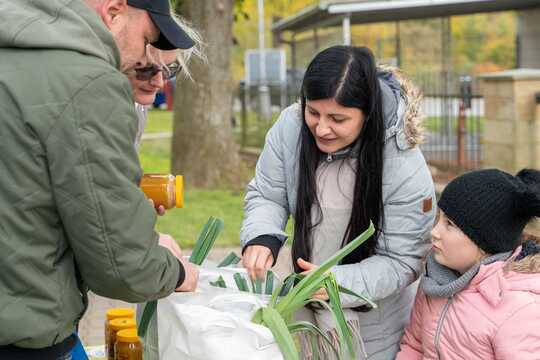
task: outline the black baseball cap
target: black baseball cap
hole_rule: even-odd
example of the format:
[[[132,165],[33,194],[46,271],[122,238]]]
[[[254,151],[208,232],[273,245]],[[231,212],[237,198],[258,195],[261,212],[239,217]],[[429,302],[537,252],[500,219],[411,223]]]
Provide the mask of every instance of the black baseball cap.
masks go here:
[[[176,22],[171,15],[169,0],[127,0],[128,5],[139,9],[146,10],[156,26],[160,31],[159,39],[154,43],[152,45],[157,48],[163,50],[184,49],[188,49],[194,46],[194,42],[182,28]]]

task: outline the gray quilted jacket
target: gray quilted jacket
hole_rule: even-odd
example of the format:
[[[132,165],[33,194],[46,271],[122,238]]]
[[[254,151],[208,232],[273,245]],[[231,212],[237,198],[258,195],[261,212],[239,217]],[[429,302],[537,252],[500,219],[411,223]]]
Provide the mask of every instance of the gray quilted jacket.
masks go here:
[[[379,79],[383,93],[383,104],[386,126],[383,175],[384,234],[379,237],[375,255],[358,263],[333,267],[333,271],[340,285],[366,295],[378,303],[379,307],[366,313],[350,312],[358,321],[362,338],[370,359],[393,359],[398,349],[398,345],[412,307],[418,278],[422,273],[424,259],[430,247],[430,234],[436,213],[434,185],[423,155],[417,145],[422,139],[419,110],[420,97],[414,87],[396,73],[381,70]],[[241,231],[241,241],[243,248],[260,235],[273,235],[285,243],[288,237],[284,230],[291,214],[295,212],[297,188],[298,145],[302,119],[299,105],[295,104],[284,110],[267,135],[265,146],[257,164],[255,176],[248,185],[244,208],[244,219]],[[353,308],[364,304],[351,297],[343,296],[342,301],[344,308]]]

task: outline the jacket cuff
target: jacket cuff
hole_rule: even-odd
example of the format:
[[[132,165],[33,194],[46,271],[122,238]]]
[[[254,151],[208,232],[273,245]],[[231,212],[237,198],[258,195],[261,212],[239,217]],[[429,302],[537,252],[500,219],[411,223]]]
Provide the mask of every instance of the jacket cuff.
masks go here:
[[[186,276],[185,271],[185,269],[182,263],[178,260],[177,259],[179,266],[179,275],[177,283],[175,289],[177,289],[182,285],[184,281]]]
[[[282,245],[282,243],[277,237],[270,235],[261,235],[251,240],[250,240],[242,250],[242,255],[249,246],[257,245],[262,246],[269,248],[271,252],[273,257],[273,261],[272,266],[274,266],[277,260],[278,255]]]
[[[329,270],[334,274],[336,281],[339,285],[352,290],[358,293],[364,293],[367,291],[364,289],[361,290],[357,288],[353,289],[352,282],[346,280],[351,280],[351,274],[354,270],[353,266],[356,266],[356,264],[347,264],[343,265],[336,265]],[[354,296],[342,293],[339,293],[342,307],[347,309],[351,308],[355,308],[363,306],[368,304],[366,302]]]

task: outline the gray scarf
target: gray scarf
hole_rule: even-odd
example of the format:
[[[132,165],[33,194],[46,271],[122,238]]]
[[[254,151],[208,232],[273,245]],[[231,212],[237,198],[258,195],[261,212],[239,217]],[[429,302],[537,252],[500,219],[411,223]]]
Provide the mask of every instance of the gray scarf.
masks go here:
[[[498,261],[505,261],[511,256],[512,252],[501,253],[490,256],[482,260],[462,275],[449,268],[438,263],[434,258],[433,251],[428,256],[426,266],[426,274],[422,277],[421,287],[424,293],[429,296],[443,298],[449,298],[467,287],[472,280],[477,274],[481,265],[486,265]]]

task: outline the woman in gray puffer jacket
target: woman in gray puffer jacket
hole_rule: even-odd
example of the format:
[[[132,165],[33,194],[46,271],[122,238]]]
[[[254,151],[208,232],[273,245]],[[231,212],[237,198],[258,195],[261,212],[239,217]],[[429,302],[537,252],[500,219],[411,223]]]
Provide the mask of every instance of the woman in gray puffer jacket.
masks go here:
[[[308,67],[303,81],[300,103],[285,109],[267,136],[265,146],[257,164],[255,176],[249,184],[245,200],[245,213],[241,233],[244,264],[252,276],[262,276],[274,264],[280,249],[288,238],[284,230],[291,214],[295,220],[292,262],[296,272],[309,270],[320,264],[366,229],[371,219],[377,228],[375,235],[331,270],[340,285],[366,295],[378,304],[377,309],[367,309],[363,302],[349,296],[342,296],[342,303],[348,320],[359,335],[369,359],[386,360],[394,358],[414,300],[418,278],[422,271],[424,258],[430,247],[430,233],[435,217],[435,198],[433,182],[424,158],[417,145],[421,139],[419,108],[420,97],[415,88],[394,71],[377,68],[372,53],[366,48],[335,46],[320,52]],[[328,331],[333,331],[333,323],[327,312],[306,310],[302,315]]]

